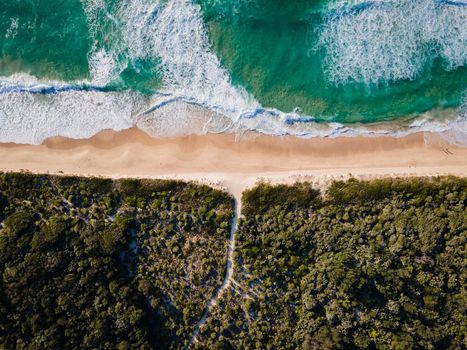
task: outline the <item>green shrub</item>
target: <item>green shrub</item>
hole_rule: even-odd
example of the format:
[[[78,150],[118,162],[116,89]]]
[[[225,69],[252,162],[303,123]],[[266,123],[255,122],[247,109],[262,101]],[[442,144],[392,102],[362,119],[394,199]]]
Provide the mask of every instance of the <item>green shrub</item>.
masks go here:
[[[467,240],[466,220],[467,188],[465,179],[448,177],[430,179],[388,179],[369,181],[350,180],[331,184],[324,199],[307,195],[309,186],[277,186],[261,184],[244,193],[244,210],[236,234],[235,268],[232,286],[225,291],[216,308],[211,309],[205,327],[200,331],[198,349],[218,347],[217,340],[221,337],[234,348],[321,349],[462,349],[465,342],[464,327],[467,317],[463,311],[467,293],[462,283],[463,265],[467,258],[464,247]]]
[[[30,228],[34,221],[34,215],[30,212],[23,211],[19,211],[6,218],[3,223],[5,227],[6,231],[10,236],[15,237],[23,233],[26,233]]]
[[[165,180],[124,180],[114,181],[106,179],[8,173],[0,174],[0,348],[59,349],[63,348],[142,349],[181,349],[185,347],[196,323],[204,311],[207,296],[212,295],[224,278],[225,255],[232,214],[232,197],[205,186]],[[199,220],[194,220],[190,213],[197,213],[202,208],[204,219],[210,219],[205,225]]]
[[[314,207],[321,205],[322,199],[319,190],[313,189],[309,183],[297,183],[291,186],[283,185],[272,185],[264,183],[243,192],[242,199],[242,214],[248,216],[254,214],[263,214],[270,209],[278,205],[289,210],[296,208]]]

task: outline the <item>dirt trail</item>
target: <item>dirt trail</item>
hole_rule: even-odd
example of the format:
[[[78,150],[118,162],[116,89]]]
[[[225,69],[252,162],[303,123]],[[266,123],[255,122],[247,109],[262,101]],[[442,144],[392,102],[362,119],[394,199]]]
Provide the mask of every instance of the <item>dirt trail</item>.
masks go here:
[[[226,273],[222,284],[220,287],[208,302],[205,311],[200,319],[197,324],[186,349],[189,349],[197,339],[200,329],[204,325],[209,314],[211,309],[216,305],[218,301],[221,297],[225,290],[231,286],[235,263],[233,259],[233,253],[235,249],[235,238],[237,226],[240,214],[240,208],[239,204],[241,199],[238,196],[234,195],[234,215],[232,220],[229,238],[227,257]]]

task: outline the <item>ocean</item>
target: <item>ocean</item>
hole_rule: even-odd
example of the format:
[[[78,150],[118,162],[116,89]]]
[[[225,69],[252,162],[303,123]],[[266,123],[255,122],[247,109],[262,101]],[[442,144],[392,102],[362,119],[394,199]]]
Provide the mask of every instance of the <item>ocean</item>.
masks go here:
[[[0,141],[37,144],[52,136],[85,138],[105,129],[120,130],[135,126],[157,137],[169,137],[193,134],[231,132],[239,135],[251,131],[271,135],[294,135],[299,137],[354,135],[403,135],[417,131],[436,131],[455,144],[467,144],[467,1],[463,0],[197,0],[9,0],[0,2]]]

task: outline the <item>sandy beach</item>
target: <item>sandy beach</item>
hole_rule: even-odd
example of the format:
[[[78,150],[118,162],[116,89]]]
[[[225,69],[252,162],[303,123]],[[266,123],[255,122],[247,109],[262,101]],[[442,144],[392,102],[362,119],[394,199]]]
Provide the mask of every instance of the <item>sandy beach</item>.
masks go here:
[[[420,133],[401,138],[385,137],[353,137],[300,139],[291,137],[278,137],[258,136],[236,140],[234,135],[219,135],[191,136],[172,139],[156,139],[135,128],[119,132],[103,131],[89,139],[76,140],[59,137],[48,139],[41,145],[0,144],[0,171],[28,171],[36,173],[66,174],[109,177],[170,178],[198,181],[227,189],[238,197],[243,189],[261,180],[276,182],[292,182],[306,179],[321,188],[334,179],[345,179],[353,176],[362,179],[387,176],[400,176],[467,175],[467,148],[457,147],[440,142],[425,142],[425,135]]]

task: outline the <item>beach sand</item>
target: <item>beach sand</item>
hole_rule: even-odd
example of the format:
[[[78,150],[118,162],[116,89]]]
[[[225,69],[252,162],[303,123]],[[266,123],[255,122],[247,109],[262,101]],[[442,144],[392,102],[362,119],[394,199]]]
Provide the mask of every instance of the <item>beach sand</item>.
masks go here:
[[[302,139],[291,137],[273,137],[267,136],[245,137],[239,141],[232,135],[226,134],[182,137],[171,139],[154,139],[138,129],[134,128],[120,132],[104,131],[89,139],[76,140],[59,137],[48,139],[40,146],[9,144],[0,144],[0,171],[29,171],[35,173],[66,174],[120,178],[124,177],[180,179],[205,183],[228,190],[238,198],[244,189],[253,185],[260,180],[287,183],[303,180],[309,181],[322,189],[332,180],[353,177],[364,179],[379,177],[452,175],[467,176],[467,149],[449,145],[441,141],[425,143],[426,135],[419,133],[400,138],[388,137],[347,137]]]

